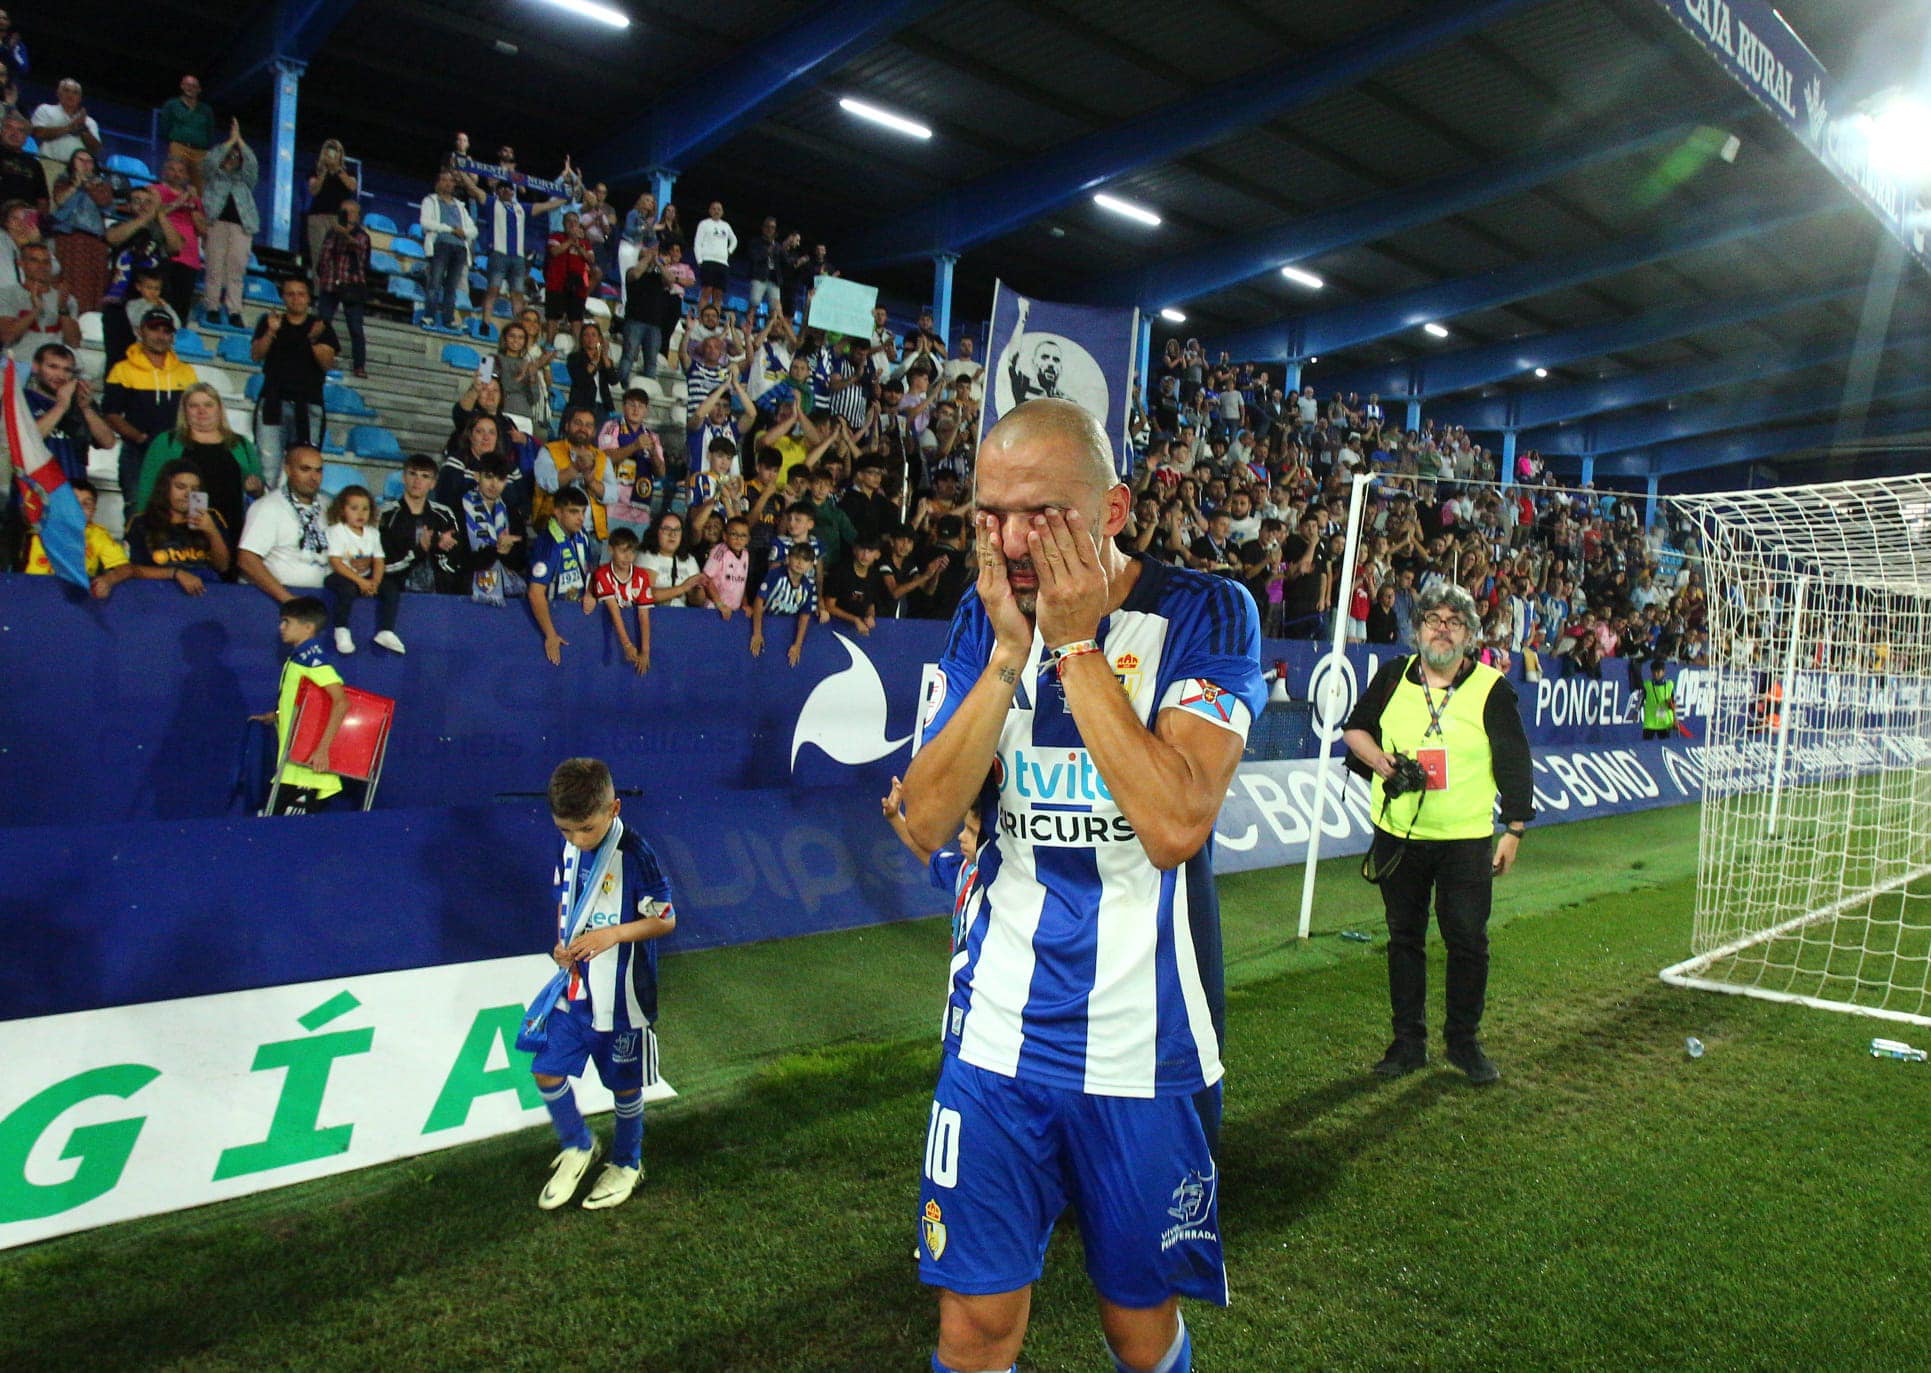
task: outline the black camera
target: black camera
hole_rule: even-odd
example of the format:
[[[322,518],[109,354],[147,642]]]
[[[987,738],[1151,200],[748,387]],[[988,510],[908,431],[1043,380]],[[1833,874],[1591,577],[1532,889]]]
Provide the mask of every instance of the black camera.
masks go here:
[[[1384,780],[1384,796],[1393,798],[1416,792],[1426,791],[1429,781],[1427,773],[1418,760],[1401,753],[1389,754],[1393,767],[1393,773]]]

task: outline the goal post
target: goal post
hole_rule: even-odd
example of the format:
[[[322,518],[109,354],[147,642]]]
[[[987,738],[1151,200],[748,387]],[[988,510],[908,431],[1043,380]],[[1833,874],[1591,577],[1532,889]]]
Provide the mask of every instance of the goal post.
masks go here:
[[[1931,1026],[1931,474],[1918,476],[1670,498],[1695,536],[1707,595],[1711,680],[1691,957],[1661,972],[1668,983]]]

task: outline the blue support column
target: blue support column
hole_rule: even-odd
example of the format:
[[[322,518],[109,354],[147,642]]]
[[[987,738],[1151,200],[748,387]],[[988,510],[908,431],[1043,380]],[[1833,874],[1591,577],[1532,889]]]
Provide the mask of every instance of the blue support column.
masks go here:
[[[274,246],[292,250],[300,250],[292,238],[293,220],[296,133],[299,85],[306,63],[289,58],[276,58],[273,64],[274,80],[270,243]]]
[[[1140,317],[1135,352],[1136,379],[1140,387],[1142,405],[1150,411],[1152,404],[1150,376],[1152,316],[1144,312]]]
[[[1513,484],[1517,449],[1517,432],[1511,428],[1503,433],[1499,480],[1500,486],[1507,487]]]
[[[954,273],[958,255],[950,253],[934,254],[934,281],[932,307],[935,327],[941,339],[946,341],[949,350],[951,346],[950,331]]]
[[[1648,474],[1646,482],[1647,496],[1644,525],[1646,531],[1653,527],[1656,518],[1660,481],[1659,474],[1653,470]]]
[[[665,207],[671,203],[677,176],[677,170],[660,166],[651,168],[648,174],[660,217]],[[691,223],[695,224],[698,215],[688,216]]]
[[[1405,429],[1410,430],[1419,430],[1422,422],[1422,408],[1420,399],[1411,399],[1407,402]]]
[[[1284,378],[1282,388],[1285,397],[1292,396],[1300,390],[1302,384],[1301,379],[1303,363],[1301,359],[1295,358],[1287,360],[1284,364]]]
[[[1581,485],[1588,486],[1593,484],[1595,468],[1595,455],[1586,453],[1582,458],[1581,467]]]

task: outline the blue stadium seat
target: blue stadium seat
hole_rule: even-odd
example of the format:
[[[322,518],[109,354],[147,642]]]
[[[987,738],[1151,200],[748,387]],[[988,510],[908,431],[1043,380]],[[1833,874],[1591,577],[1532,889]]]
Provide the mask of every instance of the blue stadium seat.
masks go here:
[[[258,401],[263,388],[264,378],[260,372],[255,372],[248,377],[244,387],[245,398],[250,401]]]
[[[391,252],[399,258],[423,260],[426,255],[420,243],[411,238],[395,238],[391,244]]]
[[[475,348],[459,343],[449,343],[444,345],[441,351],[441,362],[460,371],[475,372],[481,361],[481,356]]]
[[[244,300],[273,305],[279,305],[281,301],[280,291],[277,285],[263,277],[249,276],[244,280]]]
[[[370,425],[358,425],[351,428],[348,437],[348,447],[359,457],[401,461],[405,455],[394,435],[384,427]]]
[[[487,288],[487,279],[483,271],[471,270],[468,275],[468,282],[471,289],[477,292],[484,292]]]
[[[400,469],[388,473],[381,496],[382,502],[386,504],[398,501],[402,498],[404,491],[402,473]]]
[[[377,415],[377,411],[366,402],[352,387],[342,384],[329,383],[324,386],[324,407],[331,416],[364,417]]]
[[[252,338],[230,334],[222,338],[218,347],[218,357],[224,363],[254,368],[257,365],[250,352]]]
[[[348,486],[364,484],[363,474],[356,468],[343,463],[325,463],[321,487],[323,494],[332,497]],[[331,451],[325,443],[324,453]]]
[[[513,311],[509,299],[505,296],[499,296],[495,302],[492,312],[495,316],[506,319],[511,318]]]
[[[129,154],[112,154],[106,158],[106,170],[123,174],[134,180],[144,183],[151,183],[155,179],[144,160]]]
[[[30,135],[23,141],[23,151],[31,155],[38,155],[38,144],[35,138]]]
[[[340,456],[345,455],[347,451],[340,439],[330,436],[326,436],[321,446],[322,453],[329,456]]]
[[[422,304],[425,300],[423,289],[419,283],[407,276],[390,276],[387,285],[388,293],[397,299]]]
[[[364,215],[364,227],[371,232],[384,232],[393,236],[400,232],[396,223],[390,216],[379,212],[371,212]]]
[[[375,250],[371,253],[370,264],[374,270],[391,275],[403,274],[405,270],[402,262],[393,254],[384,250]]]
[[[422,227],[419,221],[410,224],[406,232],[406,237],[419,242],[423,235]]]
[[[553,383],[567,389],[570,384],[570,376],[564,359],[559,358],[553,361],[551,374]]]
[[[211,360],[214,355],[201,335],[193,329],[185,328],[177,332],[175,340],[175,351],[178,357],[190,361]]]

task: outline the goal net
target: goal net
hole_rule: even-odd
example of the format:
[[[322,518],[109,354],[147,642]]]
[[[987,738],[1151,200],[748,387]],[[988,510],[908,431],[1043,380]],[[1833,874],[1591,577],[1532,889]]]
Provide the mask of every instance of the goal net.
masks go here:
[[[1692,957],[1661,974],[1672,983],[1931,1025],[1931,619],[1931,475],[1674,498],[1697,541],[1709,604],[1710,691]]]

